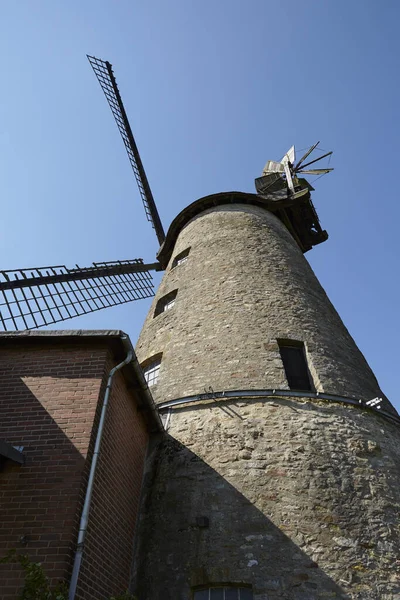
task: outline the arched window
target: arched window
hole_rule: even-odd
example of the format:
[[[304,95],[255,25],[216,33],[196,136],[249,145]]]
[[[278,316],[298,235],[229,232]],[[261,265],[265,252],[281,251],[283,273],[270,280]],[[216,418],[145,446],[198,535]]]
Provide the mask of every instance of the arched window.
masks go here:
[[[246,587],[230,585],[220,585],[222,586],[217,586],[199,589],[194,591],[193,600],[253,600],[253,593],[251,587]]]

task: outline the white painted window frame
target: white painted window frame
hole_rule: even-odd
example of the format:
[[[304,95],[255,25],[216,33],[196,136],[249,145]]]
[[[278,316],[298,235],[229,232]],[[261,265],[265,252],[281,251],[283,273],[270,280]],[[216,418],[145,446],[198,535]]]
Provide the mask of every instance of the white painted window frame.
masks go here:
[[[176,299],[176,297],[173,298],[173,299],[168,302],[164,304],[163,308],[163,312],[165,312],[169,310],[174,306]]]
[[[181,258],[177,260],[175,266],[179,266],[186,262],[188,259],[188,254],[186,255]]]
[[[143,367],[142,368],[143,374],[148,386],[150,387],[156,384],[158,380],[159,376],[160,369],[161,363],[161,358],[153,361]]]
[[[176,256],[173,260],[171,269],[174,269],[179,266],[185,263],[188,259],[191,247],[189,247],[177,255]]]
[[[226,600],[226,591],[229,590],[236,589],[238,592],[238,600],[241,600],[241,595],[242,597],[241,590],[250,591],[252,596],[252,589],[248,587],[240,586],[229,585],[221,586],[216,585],[208,588],[199,589],[194,591],[193,600],[197,600],[196,596],[201,592],[207,591],[208,593],[207,600],[211,600],[211,591],[217,589],[223,589],[223,600]]]
[[[173,308],[174,304],[175,306],[178,290],[179,289],[175,289],[159,299],[157,303],[153,317],[154,318],[167,311]]]

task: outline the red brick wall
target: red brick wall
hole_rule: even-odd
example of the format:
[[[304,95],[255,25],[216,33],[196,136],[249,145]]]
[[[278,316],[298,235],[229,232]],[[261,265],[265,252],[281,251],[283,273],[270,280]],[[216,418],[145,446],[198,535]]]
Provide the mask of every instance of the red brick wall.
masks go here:
[[[58,346],[20,346],[0,350],[0,438],[14,445],[23,445],[27,464],[21,467],[9,463],[0,475],[0,557],[11,547],[41,562],[53,584],[62,579],[68,579],[75,550],[79,520],[105,383],[109,370],[113,366],[106,347]],[[127,587],[133,537],[147,436],[143,420],[136,411],[134,398],[126,389],[123,376],[118,373],[112,394],[104,432],[103,454],[99,461],[87,539],[87,545],[82,564],[82,580],[78,592],[78,598],[108,598],[104,591],[115,593]],[[16,600],[21,584],[21,574],[18,568],[0,565],[0,600]],[[26,546],[20,541],[26,535]]]
[[[140,498],[143,469],[148,437],[143,419],[125,386],[123,376],[118,372],[114,379],[105,425],[98,466],[96,474],[84,553],[77,592],[77,600],[104,600],[127,590],[132,560],[133,538]]]

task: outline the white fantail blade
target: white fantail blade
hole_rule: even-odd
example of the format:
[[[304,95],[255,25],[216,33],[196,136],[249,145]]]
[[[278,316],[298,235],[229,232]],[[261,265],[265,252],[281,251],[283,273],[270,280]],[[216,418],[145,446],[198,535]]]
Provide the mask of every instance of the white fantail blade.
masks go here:
[[[283,164],[278,162],[269,160],[266,164],[263,170],[263,174],[274,173],[282,173],[284,172],[284,168]]]
[[[298,169],[300,166],[305,160],[313,151],[319,144],[320,143],[318,140],[318,142],[312,145],[302,157],[298,162],[295,168]]]
[[[293,165],[295,161],[295,146],[293,145],[284,156],[281,161],[283,164],[289,162]]]
[[[294,193],[295,189],[294,188],[294,183],[293,181],[291,169],[289,165],[289,161],[285,162],[284,161],[284,166],[287,183],[287,185],[291,193]]]
[[[299,174],[304,174],[319,175],[328,173],[334,170],[333,168],[328,168],[324,169],[320,169],[302,170],[296,172]]]

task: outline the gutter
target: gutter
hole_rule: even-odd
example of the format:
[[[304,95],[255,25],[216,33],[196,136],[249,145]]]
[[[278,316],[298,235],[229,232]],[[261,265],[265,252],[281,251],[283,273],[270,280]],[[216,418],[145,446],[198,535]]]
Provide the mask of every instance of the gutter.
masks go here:
[[[159,404],[158,408],[161,413],[167,409],[171,410],[182,405],[193,403],[200,403],[204,401],[214,400],[215,401],[220,400],[241,399],[239,400],[269,399],[283,397],[294,397],[318,400],[324,400],[332,402],[353,405],[371,411],[399,425],[400,425],[400,416],[396,413],[391,413],[378,407],[370,406],[365,400],[331,394],[318,392],[289,390],[285,389],[256,389],[252,390],[238,390],[212,391],[201,394],[173,399]]]
[[[79,531],[77,545],[69,590],[69,600],[75,600],[78,581],[83,555],[94,483],[98,460],[100,452],[106,414],[110,398],[114,375],[119,370],[131,362],[136,376],[140,382],[141,386],[141,390],[144,394],[146,403],[149,407],[161,431],[162,425],[151,395],[129,338],[125,333],[120,336],[123,345],[127,352],[126,358],[121,362],[111,369],[108,376],[106,388],[104,395],[99,424],[96,436],[95,446],[92,459],[81,518],[79,526]]]

